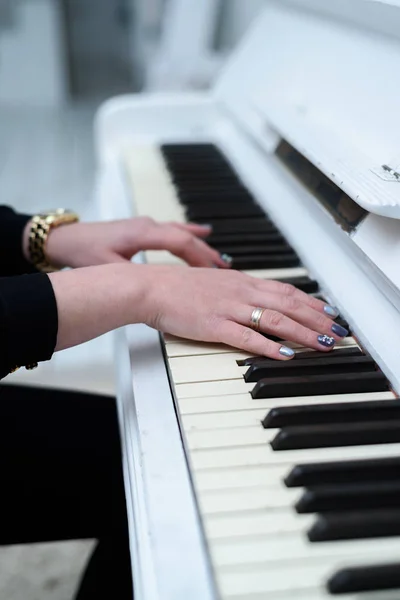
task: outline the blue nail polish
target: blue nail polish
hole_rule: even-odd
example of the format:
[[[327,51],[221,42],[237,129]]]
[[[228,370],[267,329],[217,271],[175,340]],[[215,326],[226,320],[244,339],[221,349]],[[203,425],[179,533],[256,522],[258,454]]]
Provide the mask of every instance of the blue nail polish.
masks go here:
[[[324,308],[324,312],[328,315],[333,318],[337,318],[339,316],[339,312],[338,309],[329,305],[325,305]]]
[[[349,333],[347,329],[336,323],[334,323],[331,328],[332,332],[335,334],[340,337],[346,337],[348,334]]]
[[[226,264],[231,264],[233,262],[233,258],[228,254],[224,253],[220,255],[222,259]]]
[[[284,356],[288,358],[292,358],[295,354],[295,352],[294,350],[290,348],[285,346],[281,346],[280,350],[279,348],[279,353]]]
[[[317,339],[320,345],[330,348],[334,346],[335,342],[334,338],[326,335],[319,335]]]

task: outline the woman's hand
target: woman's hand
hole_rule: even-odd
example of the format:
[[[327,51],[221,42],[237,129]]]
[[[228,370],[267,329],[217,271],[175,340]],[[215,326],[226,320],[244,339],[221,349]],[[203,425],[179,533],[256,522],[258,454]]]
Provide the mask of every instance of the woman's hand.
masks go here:
[[[254,278],[239,272],[213,269],[193,269],[183,266],[155,266],[120,263],[50,274],[56,297],[59,317],[58,350],[79,344],[113,329],[132,323],[145,323],[158,330],[193,340],[223,343],[244,350],[249,353],[283,360],[292,358],[293,353],[290,348],[266,338],[250,328],[250,318],[255,307],[265,308],[260,323],[260,331],[318,350],[327,351],[333,347],[335,340],[339,340],[347,334],[346,330],[333,323],[332,318],[338,315],[335,309],[287,284]]]
[[[133,255],[142,250],[166,250],[183,260],[191,266],[204,267],[216,266],[222,268],[229,268],[229,262],[224,261],[220,254],[209,246],[200,238],[204,238],[211,233],[211,227],[193,224],[159,223],[148,217],[136,218],[109,222],[87,223],[78,223],[59,227],[52,230],[47,241],[46,253],[51,264],[61,267],[67,266],[75,268],[79,267],[130,261]]]
[[[155,285],[149,288],[146,322],[160,331],[195,340],[224,343],[244,350],[249,353],[267,356],[276,359],[290,359],[295,353],[290,349],[259,334],[270,334],[316,350],[327,351],[333,347],[334,343],[347,335],[348,331],[331,320],[338,315],[336,309],[288,284],[255,278],[236,271],[221,272],[202,269],[187,269],[179,267],[150,267]],[[255,307],[265,308],[260,321],[260,333],[251,329],[251,315]]]

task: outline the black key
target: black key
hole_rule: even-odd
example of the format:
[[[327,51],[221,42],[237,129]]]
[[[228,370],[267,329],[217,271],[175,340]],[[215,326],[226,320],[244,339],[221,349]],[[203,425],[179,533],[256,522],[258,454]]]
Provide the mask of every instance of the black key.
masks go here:
[[[296,278],[279,279],[277,280],[283,283],[288,283],[304,292],[309,294],[318,292],[319,288],[318,282],[307,277],[298,277]]]
[[[226,206],[223,204],[217,205],[219,204],[205,204],[201,206],[195,206],[187,208],[186,213],[188,220],[193,221],[197,221],[207,219],[211,221],[215,219],[226,219],[226,217],[233,218],[245,218],[261,216],[264,214],[261,208],[256,205],[239,204],[233,203]]]
[[[327,584],[327,589],[331,595],[337,595],[372,591],[393,590],[399,589],[399,598],[400,596],[400,563],[394,563],[382,565],[370,565],[363,567],[350,567],[339,570],[330,578]]]
[[[307,377],[294,377],[289,379],[285,377],[267,379],[263,379],[258,382],[252,390],[251,394],[254,399],[263,398],[275,398],[295,396],[303,396],[326,395],[346,393],[356,393],[386,391],[389,390],[389,383],[384,374],[379,371],[368,373],[349,373],[342,375],[315,375]]]
[[[288,254],[271,256],[264,254],[244,256],[238,256],[234,258],[232,265],[233,269],[241,270],[262,269],[269,269],[290,268],[300,266],[300,261],[298,257],[295,253]]]
[[[209,223],[213,228],[213,234],[216,235],[224,233],[234,233],[238,234],[245,233],[264,233],[277,232],[276,227],[267,219],[263,217],[261,218],[233,219],[228,217],[225,219],[220,219]]]
[[[245,188],[237,187],[233,189],[228,186],[202,187],[198,186],[198,189],[188,189],[184,187],[176,190],[177,191],[180,203],[185,206],[192,207],[201,206],[205,203],[214,203],[220,205],[226,206],[233,202],[252,205],[256,204],[251,196]]]
[[[280,255],[294,253],[293,248],[287,244],[261,244],[257,245],[253,244],[247,244],[249,245],[237,246],[223,246],[218,249],[222,252],[226,253],[234,257],[237,256],[243,256],[255,254],[278,254]]]
[[[300,514],[335,512],[335,513],[354,510],[359,512],[372,509],[395,508],[399,508],[400,488],[400,481],[395,482],[365,483],[350,484],[335,486],[318,486],[314,488],[307,488],[295,506],[296,511]]]
[[[212,233],[207,239],[207,243],[217,249],[221,250],[225,247],[234,247],[243,245],[260,244],[273,244],[286,243],[284,238],[280,233],[273,232],[269,233],[248,233],[216,234]]]
[[[264,428],[278,428],[292,426],[300,426],[318,424],[350,423],[369,422],[392,420],[400,420],[400,402],[396,400],[378,401],[307,405],[298,405],[273,408],[262,421]]]
[[[329,513],[320,515],[307,533],[308,539],[312,542],[321,542],[341,540],[349,540],[388,537],[392,537],[400,535],[400,509],[391,510],[383,509],[384,510],[358,511],[341,513]]]
[[[277,451],[312,448],[340,447],[381,444],[400,443],[400,420],[396,421],[386,421],[355,423],[344,423],[316,425],[304,427],[286,427],[280,430],[271,443],[272,448]]]
[[[395,480],[399,481],[400,465],[400,458],[393,458],[392,457],[379,459],[344,461],[321,463],[309,463],[297,465],[292,469],[284,481],[287,487],[301,487],[328,484],[336,484],[366,482],[374,482]]]
[[[357,347],[344,347],[342,348],[337,348],[329,354],[329,358],[336,358],[356,356],[362,356],[363,352]],[[311,359],[316,360],[320,358],[327,358],[327,352],[311,351],[305,351],[303,352],[297,352],[292,360],[302,360]],[[256,356],[237,361],[238,366],[250,366],[256,363],[267,362],[276,363],[276,359],[269,359],[260,356]]]
[[[259,361],[250,366],[244,376],[245,382],[255,382],[268,377],[278,377],[284,373],[287,377],[331,374],[339,374],[374,371],[375,367],[375,361],[369,356],[337,356],[333,355],[338,351],[334,351],[330,354],[325,353],[325,357],[319,358],[315,360],[310,359],[299,359],[288,361],[275,361],[271,360]]]

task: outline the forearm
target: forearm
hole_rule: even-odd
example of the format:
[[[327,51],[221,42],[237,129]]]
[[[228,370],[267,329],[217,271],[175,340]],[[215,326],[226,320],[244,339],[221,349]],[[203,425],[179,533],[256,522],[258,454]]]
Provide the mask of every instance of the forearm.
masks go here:
[[[58,312],[58,332],[56,350],[62,350],[79,344],[99,336],[107,332],[130,323],[141,322],[145,321],[149,283],[148,271],[149,267],[141,265],[125,264],[121,263],[79,269],[63,272],[53,273],[49,275],[55,294]]]

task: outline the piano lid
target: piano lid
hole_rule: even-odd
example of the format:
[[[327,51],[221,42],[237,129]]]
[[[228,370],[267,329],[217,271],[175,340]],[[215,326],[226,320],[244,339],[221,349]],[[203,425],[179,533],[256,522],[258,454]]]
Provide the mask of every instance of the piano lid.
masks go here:
[[[398,76],[400,61],[400,2],[396,0],[337,0],[326,4],[320,0],[268,0],[266,8],[220,78],[215,89],[215,96],[269,153],[284,139],[369,213],[400,219],[400,80]]]

